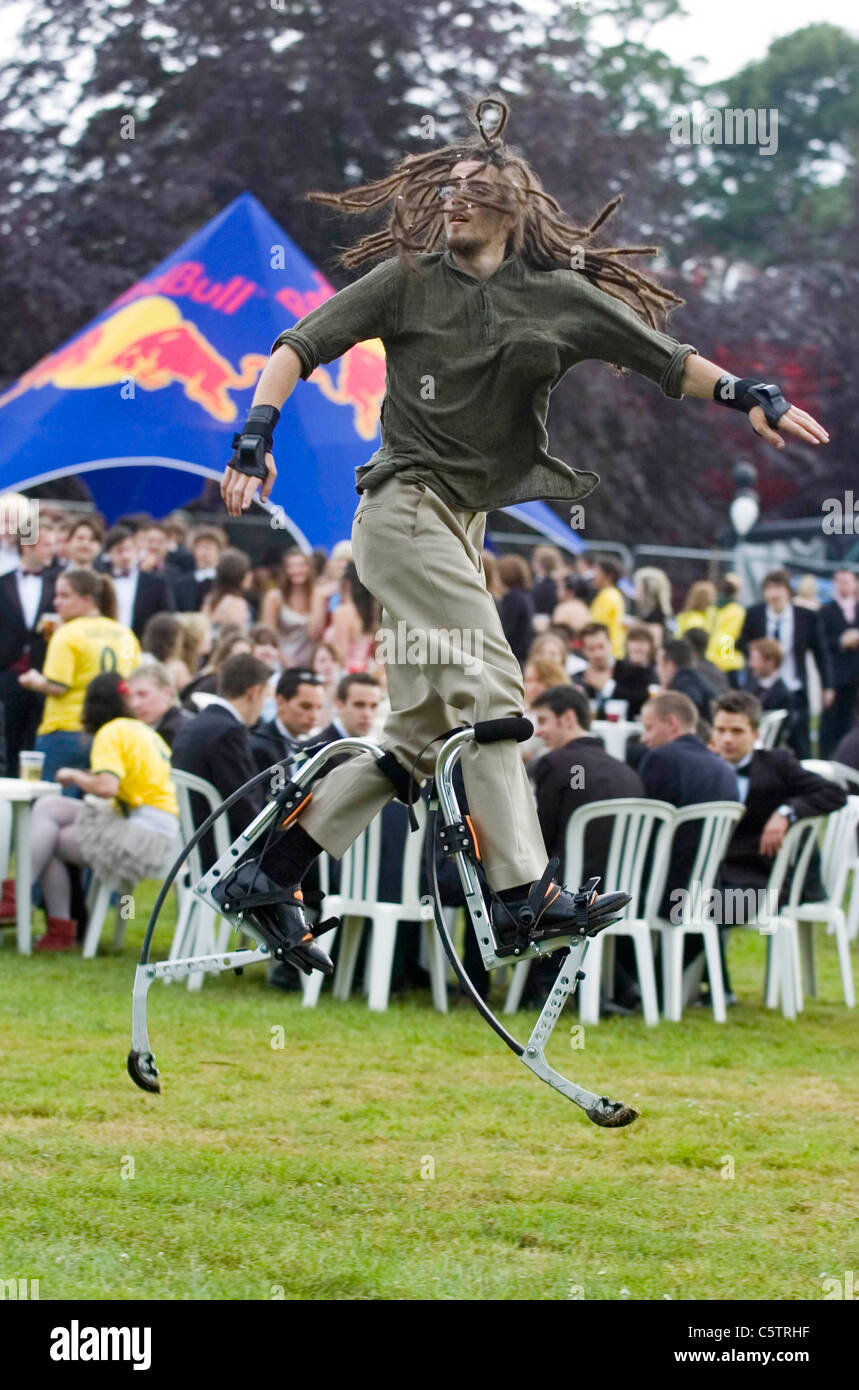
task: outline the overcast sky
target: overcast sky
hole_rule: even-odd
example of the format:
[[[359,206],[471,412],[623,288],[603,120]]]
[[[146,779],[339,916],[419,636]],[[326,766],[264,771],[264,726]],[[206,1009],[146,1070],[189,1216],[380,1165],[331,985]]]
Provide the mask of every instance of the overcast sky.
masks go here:
[[[841,25],[859,37],[859,12],[853,0],[794,0],[683,0],[688,17],[664,21],[653,29],[651,42],[680,64],[687,64],[699,54],[706,60],[691,73],[701,82],[716,82],[731,74],[747,63],[762,58],[773,39],[815,22],[829,22]],[[0,55],[9,52],[25,18],[34,8],[35,0],[0,0]],[[541,10],[545,8],[545,0],[522,0],[526,7]],[[616,34],[606,25],[605,38],[607,42],[616,41]]]

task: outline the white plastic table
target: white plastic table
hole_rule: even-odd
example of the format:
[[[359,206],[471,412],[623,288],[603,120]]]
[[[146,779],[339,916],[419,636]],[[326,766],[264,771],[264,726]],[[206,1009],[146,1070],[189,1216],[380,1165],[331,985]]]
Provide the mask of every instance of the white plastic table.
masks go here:
[[[591,724],[590,733],[601,738],[608,753],[621,761],[625,760],[627,743],[632,735],[641,733],[643,726],[639,721],[625,721],[593,720]]]
[[[31,954],[31,921],[32,911],[31,896],[32,886],[31,879],[29,833],[31,807],[36,799],[48,794],[62,794],[63,788],[59,783],[41,781],[36,782],[13,778],[0,778],[0,800],[11,804],[13,816],[13,836],[16,872],[17,944],[19,952],[23,954]]]

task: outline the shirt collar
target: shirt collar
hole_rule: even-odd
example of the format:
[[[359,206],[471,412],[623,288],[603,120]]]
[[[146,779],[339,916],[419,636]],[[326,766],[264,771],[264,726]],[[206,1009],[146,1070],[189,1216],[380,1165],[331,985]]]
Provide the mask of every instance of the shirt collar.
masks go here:
[[[481,280],[460,268],[454,261],[450,250],[446,249],[442,255],[442,261],[456,276],[472,284],[485,285],[502,277],[512,279],[521,279],[523,264],[519,255],[512,251],[500,264],[492,275],[485,280]]]
[[[226,708],[235,718],[240,723],[244,726],[244,721],[241,716],[232,704],[224,698],[216,695],[211,695],[207,702],[206,707],[217,705]]]

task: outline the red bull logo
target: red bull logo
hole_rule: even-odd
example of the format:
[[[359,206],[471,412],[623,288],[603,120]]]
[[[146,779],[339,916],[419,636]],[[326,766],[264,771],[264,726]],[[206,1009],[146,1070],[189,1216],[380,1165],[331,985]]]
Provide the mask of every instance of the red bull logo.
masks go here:
[[[225,423],[235,421],[239,410],[229,393],[253,386],[269,356],[265,354],[245,354],[237,371],[215,348],[192,321],[185,319],[176,304],[161,295],[150,295],[127,305],[64,347],[42,359],[0,398],[0,407],[30,390],[51,384],[60,389],[88,389],[133,381],[147,391],[160,390],[175,383],[182,385],[185,396],[203,408],[213,417]]]
[[[357,344],[347,351],[337,363],[336,380],[325,367],[318,367],[307,379],[319,387],[326,399],[339,405],[352,406],[354,428],[362,439],[371,440],[378,431],[381,406],[386,387],[386,362],[384,349],[380,340],[376,339]]]

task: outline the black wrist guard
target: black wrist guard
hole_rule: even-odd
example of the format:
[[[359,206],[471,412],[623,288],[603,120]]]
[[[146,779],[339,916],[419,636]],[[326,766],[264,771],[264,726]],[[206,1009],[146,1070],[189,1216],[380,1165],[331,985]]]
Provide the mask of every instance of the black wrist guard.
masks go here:
[[[263,480],[267,477],[265,454],[271,451],[273,446],[273,430],[280,416],[279,410],[272,406],[261,405],[252,407],[243,430],[232,437],[233,454],[228,466],[243,474]]]
[[[742,411],[747,414],[756,406],[762,406],[767,422],[772,428],[776,428],[778,420],[790,409],[790,404],[785,398],[777,385],[757,383],[750,379],[739,379],[724,375],[716,383],[713,394],[714,401],[725,406]]]

